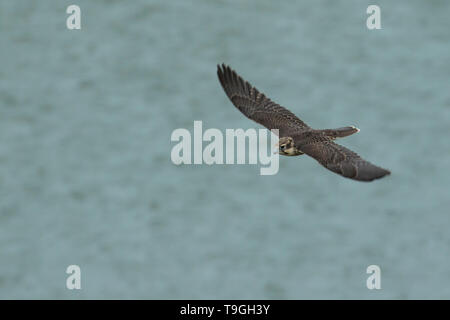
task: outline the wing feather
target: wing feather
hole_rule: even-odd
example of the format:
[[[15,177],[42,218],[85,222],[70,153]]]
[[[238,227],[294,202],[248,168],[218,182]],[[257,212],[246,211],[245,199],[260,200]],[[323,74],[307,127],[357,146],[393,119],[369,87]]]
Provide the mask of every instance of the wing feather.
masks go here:
[[[232,102],[245,116],[269,129],[279,129],[280,136],[287,136],[310,128],[305,123],[288,110],[269,99],[241,77],[233,70],[222,63],[222,66],[218,66],[217,74],[220,82],[226,94]]]
[[[348,178],[361,181],[370,181],[384,177],[386,175],[390,174],[390,171],[374,165],[360,157],[358,154],[340,145],[335,143],[329,139],[326,139],[322,141],[317,141],[299,146],[301,151],[316,159],[321,164],[326,168],[336,173]]]

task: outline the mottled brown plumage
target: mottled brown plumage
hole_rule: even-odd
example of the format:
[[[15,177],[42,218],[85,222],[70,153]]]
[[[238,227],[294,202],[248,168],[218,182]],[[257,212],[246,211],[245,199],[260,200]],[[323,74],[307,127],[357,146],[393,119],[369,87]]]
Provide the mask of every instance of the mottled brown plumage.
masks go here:
[[[326,168],[347,178],[362,181],[370,181],[389,175],[389,171],[374,165],[363,159],[359,155],[348,149],[333,142],[334,139],[350,135],[360,130],[354,127],[346,127],[334,129],[316,130],[311,128],[291,112],[283,107],[272,101],[242,78],[236,72],[226,65],[222,64],[217,71],[220,82],[225,92],[234,105],[246,116],[269,129],[278,129],[280,138],[280,154],[293,156],[305,153],[315,159]]]

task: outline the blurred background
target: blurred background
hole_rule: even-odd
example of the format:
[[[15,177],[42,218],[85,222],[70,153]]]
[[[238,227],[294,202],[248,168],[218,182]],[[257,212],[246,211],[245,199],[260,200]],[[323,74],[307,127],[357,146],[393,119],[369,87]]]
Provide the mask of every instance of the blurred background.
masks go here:
[[[0,1],[0,298],[63,299],[386,299],[450,298],[449,138],[450,122],[450,26],[448,1],[340,1],[202,0],[146,1],[18,1]],[[216,64],[228,63],[256,87],[314,127],[326,129],[355,124],[362,131],[340,142],[374,163],[392,170],[392,176],[367,184],[345,179],[322,168],[316,161],[308,157],[280,158],[280,172],[273,176],[259,176],[259,165],[173,165],[170,158],[172,131],[177,128],[193,129],[193,120],[202,120],[204,128],[261,128],[241,115],[229,102],[217,80]],[[82,290],[66,290],[66,268],[73,263],[82,267]],[[66,8],[73,3],[81,7],[81,30],[66,29]],[[373,264],[381,266],[381,290],[366,289],[366,267]],[[368,30],[366,8],[371,4],[380,5],[382,30]]]

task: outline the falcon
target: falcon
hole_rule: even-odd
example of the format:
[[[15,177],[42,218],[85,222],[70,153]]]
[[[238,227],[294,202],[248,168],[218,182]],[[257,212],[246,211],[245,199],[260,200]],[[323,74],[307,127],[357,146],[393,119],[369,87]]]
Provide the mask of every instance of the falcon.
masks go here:
[[[390,174],[390,171],[374,165],[362,158],[354,152],[334,142],[335,139],[351,135],[360,131],[357,127],[351,126],[333,129],[313,129],[287,109],[272,101],[246,81],[227,65],[223,64],[218,66],[217,72],[220,83],[231,102],[248,118],[264,126],[270,130],[279,129],[279,136],[278,151],[280,155],[289,156],[297,156],[305,154],[313,158],[326,168],[344,177],[360,181],[372,181]]]

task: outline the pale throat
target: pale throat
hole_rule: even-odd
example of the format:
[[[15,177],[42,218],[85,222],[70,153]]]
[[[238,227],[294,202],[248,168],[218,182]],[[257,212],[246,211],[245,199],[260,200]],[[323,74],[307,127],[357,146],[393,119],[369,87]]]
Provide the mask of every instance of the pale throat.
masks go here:
[[[300,154],[302,153],[293,146],[291,147],[284,150],[284,151],[287,156],[295,156]]]

